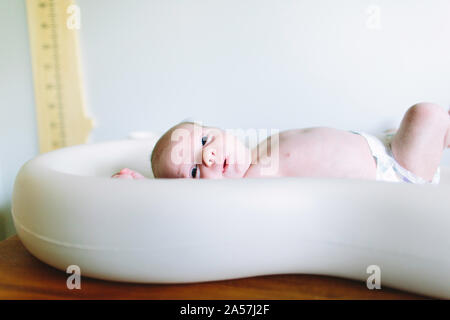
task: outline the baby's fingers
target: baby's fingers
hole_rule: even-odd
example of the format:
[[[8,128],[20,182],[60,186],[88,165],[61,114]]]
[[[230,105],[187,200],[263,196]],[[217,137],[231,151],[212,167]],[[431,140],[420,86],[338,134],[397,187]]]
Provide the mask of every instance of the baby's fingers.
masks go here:
[[[124,168],[119,172],[113,175],[112,178],[116,178],[131,179],[144,179],[145,177],[139,173],[135,171],[131,170],[127,168]]]

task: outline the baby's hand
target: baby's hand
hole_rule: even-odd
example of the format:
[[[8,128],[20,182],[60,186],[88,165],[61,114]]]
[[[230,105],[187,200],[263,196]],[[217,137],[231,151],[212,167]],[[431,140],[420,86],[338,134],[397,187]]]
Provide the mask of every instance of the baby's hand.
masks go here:
[[[144,179],[145,177],[139,173],[134,171],[127,168],[124,168],[119,172],[113,175],[112,178],[131,179]]]

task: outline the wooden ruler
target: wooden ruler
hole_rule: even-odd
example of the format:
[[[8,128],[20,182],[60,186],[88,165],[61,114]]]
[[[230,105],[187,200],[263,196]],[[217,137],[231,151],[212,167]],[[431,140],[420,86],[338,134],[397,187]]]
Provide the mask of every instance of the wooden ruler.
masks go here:
[[[67,146],[85,143],[94,124],[92,119],[87,118],[83,94],[77,25],[72,24],[77,7],[73,0],[26,0],[30,45],[32,60],[34,87],[40,152],[46,152]]]

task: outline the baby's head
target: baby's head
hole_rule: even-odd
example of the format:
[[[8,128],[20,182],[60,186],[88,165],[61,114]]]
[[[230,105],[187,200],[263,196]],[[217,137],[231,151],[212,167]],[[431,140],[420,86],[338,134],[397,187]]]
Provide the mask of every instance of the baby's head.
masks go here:
[[[209,179],[232,178],[242,178],[250,167],[251,161],[251,152],[237,137],[219,128],[203,126],[199,124],[191,122],[183,122],[176,125],[163,134],[154,147],[151,157],[152,170],[155,178],[204,178]]]

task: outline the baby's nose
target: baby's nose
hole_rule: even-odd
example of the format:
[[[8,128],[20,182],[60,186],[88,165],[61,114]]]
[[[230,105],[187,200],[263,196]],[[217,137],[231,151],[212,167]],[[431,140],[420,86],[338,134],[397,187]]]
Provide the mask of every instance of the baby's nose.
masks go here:
[[[205,164],[205,165],[209,167],[210,166],[215,163],[216,151],[214,148],[209,148],[203,152],[203,161]]]

